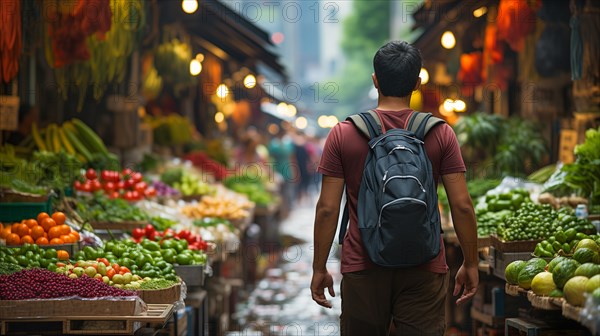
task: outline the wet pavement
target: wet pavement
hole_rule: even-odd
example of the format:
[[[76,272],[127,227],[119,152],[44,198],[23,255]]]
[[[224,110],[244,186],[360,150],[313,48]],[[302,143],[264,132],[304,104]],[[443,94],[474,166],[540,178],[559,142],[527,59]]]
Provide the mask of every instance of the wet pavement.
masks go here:
[[[312,301],[309,287],[311,278],[313,253],[312,249],[314,216],[316,198],[301,204],[296,204],[286,220],[280,224],[280,233],[284,241],[291,241],[298,244],[289,245],[275,256],[274,261],[264,272],[264,277],[258,281],[255,287],[248,295],[248,299],[237,305],[236,312],[233,317],[238,331],[229,332],[227,336],[248,335],[267,335],[271,336],[286,335],[332,336],[339,335],[339,315],[341,311],[341,301],[339,297],[339,286],[341,278],[339,271],[339,259],[336,254],[337,244],[335,244],[327,267],[334,277],[336,297],[332,298],[333,308],[329,309],[323,308]]]

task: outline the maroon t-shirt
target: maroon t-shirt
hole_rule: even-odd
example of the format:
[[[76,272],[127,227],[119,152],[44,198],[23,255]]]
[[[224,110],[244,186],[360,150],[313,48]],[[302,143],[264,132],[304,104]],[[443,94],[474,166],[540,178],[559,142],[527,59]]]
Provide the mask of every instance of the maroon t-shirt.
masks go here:
[[[318,170],[323,175],[345,179],[349,204],[350,224],[343,242],[341,261],[341,273],[352,272],[368,269],[376,266],[370,260],[364,248],[357,224],[357,200],[365,162],[369,150],[367,140],[351,122],[345,121],[336,125],[331,131],[326,141]],[[437,186],[441,175],[464,172],[466,170],[455,134],[450,126],[445,123],[432,128],[425,138],[425,149],[431,162],[435,181]],[[406,121],[414,110],[406,109],[399,111],[388,111],[376,110],[383,124],[383,131],[390,128],[405,128]],[[429,263],[422,266],[435,273],[446,273],[448,269],[445,257],[443,239],[440,235],[441,253]]]

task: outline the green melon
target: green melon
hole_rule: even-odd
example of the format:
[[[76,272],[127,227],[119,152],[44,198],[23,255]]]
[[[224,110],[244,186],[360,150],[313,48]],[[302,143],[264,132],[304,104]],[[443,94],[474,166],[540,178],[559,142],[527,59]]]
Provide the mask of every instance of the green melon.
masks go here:
[[[541,272],[536,275],[531,282],[531,288],[536,295],[546,296],[550,294],[554,290],[556,289],[556,285],[555,285],[553,280],[552,273],[548,272]]]
[[[587,248],[597,253],[600,253],[600,248],[599,246],[594,240],[590,239],[582,239],[577,245],[575,249],[575,251],[579,250],[581,248]]]
[[[545,260],[540,259],[543,263],[538,262],[540,261],[535,261],[531,263],[528,262],[523,269],[519,272],[518,281],[519,286],[525,289],[531,289],[531,283],[534,277],[538,274],[544,271],[546,264]],[[533,258],[536,259],[538,258]]]
[[[557,288],[562,289],[568,280],[574,276],[575,276],[575,272],[580,265],[577,261],[571,259],[567,259],[558,263],[554,268],[552,272],[553,276],[554,283],[556,284]]]
[[[584,276],[590,278],[598,274],[600,274],[600,265],[588,262],[583,264],[577,268],[575,272],[575,276]]]
[[[547,271],[552,272],[555,266],[562,261],[567,259],[569,259],[563,256],[557,256],[548,263]]]
[[[572,258],[581,264],[594,262],[598,257],[598,253],[586,247],[581,247],[583,248],[578,248],[573,255]]]
[[[517,260],[512,262],[508,265],[507,266],[505,270],[505,277],[507,282],[514,285],[518,284],[518,277],[521,270],[525,267],[526,263],[525,261],[521,260]]]
[[[592,293],[592,299],[595,304],[600,305],[600,288],[596,288]]]
[[[564,296],[563,292],[559,289],[555,289],[548,294],[550,297],[554,297],[561,298]]]
[[[595,290],[599,288],[600,288],[600,274],[598,274],[590,278],[586,286],[586,292],[591,293]]]
[[[584,295],[587,283],[590,280],[586,277],[580,276],[575,276],[567,281],[564,287],[564,296],[568,303],[575,306],[582,306],[585,302],[585,297]]]

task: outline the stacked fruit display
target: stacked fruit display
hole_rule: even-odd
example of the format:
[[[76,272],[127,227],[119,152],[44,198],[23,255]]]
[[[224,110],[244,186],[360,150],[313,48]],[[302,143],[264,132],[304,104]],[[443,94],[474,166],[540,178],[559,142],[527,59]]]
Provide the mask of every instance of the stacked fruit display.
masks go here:
[[[94,169],[88,169],[81,179],[74,182],[74,189],[81,192],[88,193],[102,191],[111,198],[122,198],[128,201],[137,201],[146,198],[152,198],[156,196],[156,189],[145,182],[141,173],[133,171],[127,168],[121,172],[105,170],[100,171],[100,177]]]
[[[25,244],[20,247],[14,248],[0,246],[0,263],[3,263],[15,265],[26,268],[46,268],[50,270],[56,270],[56,263],[60,261],[68,261],[70,257],[69,253],[65,250],[57,250],[53,248],[43,249],[35,244]]]
[[[203,195],[214,194],[215,188],[202,179],[203,177],[188,171],[182,168],[177,167],[175,168],[170,168],[161,175],[161,181],[177,190],[184,196],[199,196]]]
[[[99,136],[89,127],[79,119],[73,119],[60,125],[55,124],[51,124],[44,129],[40,130],[36,124],[32,124],[31,138],[24,141],[25,147],[31,148],[35,147],[41,151],[47,151],[56,153],[64,151],[78,158],[81,162],[85,163],[92,162],[97,155],[109,158],[115,157],[109,153],[105,145]]]
[[[530,289],[538,296],[563,297],[570,305],[579,306],[584,305],[586,292],[596,299],[600,299],[600,255],[599,236],[589,236],[578,242],[574,249],[573,257],[557,256],[549,262],[541,258],[534,258],[527,261],[518,260],[511,263],[505,268],[505,275],[507,282],[525,289]]]
[[[167,240],[175,239],[178,240],[186,240],[188,243],[188,249],[193,250],[201,250],[206,251],[208,247],[208,243],[204,241],[200,235],[193,233],[188,230],[175,231],[169,228],[163,231],[158,231],[152,225],[148,225],[144,228],[137,228],[132,231],[132,240],[139,243],[145,238],[152,240],[159,239],[162,247],[165,248],[165,242],[167,247],[170,243],[166,243]]]
[[[531,201],[529,192],[523,189],[516,189],[507,193],[495,194],[489,194],[482,198],[475,208],[477,220],[478,237],[485,237],[497,232],[498,225],[502,223],[508,217],[509,217],[524,204]]]
[[[58,245],[75,243],[79,241],[80,236],[78,232],[71,229],[71,227],[65,224],[66,218],[65,214],[61,212],[55,212],[51,216],[44,212],[38,214],[37,219],[27,219],[18,223],[4,225],[0,223],[0,239],[4,239],[7,245],[35,244],[42,245]]]
[[[138,275],[134,275],[129,269],[116,263],[110,264],[106,258],[98,258],[94,261],[89,261],[79,260],[74,264],[70,264],[58,263],[55,272],[62,274],[74,279],[84,277],[88,277],[96,279],[116,288],[121,288],[129,290],[135,290],[140,288],[140,284],[144,279]]]
[[[248,209],[252,208],[253,204],[247,200],[230,198],[225,196],[204,196],[198,204],[188,205],[182,208],[182,213],[187,216],[193,219],[199,219],[208,217],[211,218],[221,218],[231,220],[241,220],[249,215]]]

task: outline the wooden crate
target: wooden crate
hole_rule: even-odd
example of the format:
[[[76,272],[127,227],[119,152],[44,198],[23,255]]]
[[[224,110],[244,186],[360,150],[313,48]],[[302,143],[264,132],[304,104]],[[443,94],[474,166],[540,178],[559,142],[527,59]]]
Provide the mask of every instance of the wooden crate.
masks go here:
[[[578,135],[576,130],[568,129],[564,129],[560,131],[559,150],[559,160],[566,164],[573,163],[575,158],[574,155],[574,148],[577,143]]]
[[[82,311],[91,316],[123,316],[138,315],[147,310],[146,304],[139,297],[135,297],[130,299],[117,300],[101,299],[58,299],[36,300],[0,300],[0,320],[15,318],[31,318],[61,316],[81,316]]]
[[[489,262],[492,269],[492,273],[496,276],[506,281],[504,274],[506,267],[512,262],[518,260],[529,260],[534,256],[529,252],[502,252],[497,250],[493,247],[491,247],[489,257],[490,261]]]
[[[138,293],[139,297],[147,304],[172,304],[175,302],[180,300],[181,296],[181,282],[168,288],[156,290],[139,290]]]
[[[512,241],[505,241],[500,238],[497,235],[493,234],[490,235],[491,245],[493,247],[498,251],[503,252],[528,252],[530,253],[534,251],[536,246],[541,240],[534,240]]]
[[[4,320],[0,321],[2,335],[16,333],[22,333],[31,334],[40,332],[57,334],[100,335],[114,334],[133,335],[144,323],[152,323],[164,325],[170,317],[173,311],[173,305],[167,304],[150,304],[146,311],[136,315],[112,316],[59,316],[32,318],[25,318]]]

